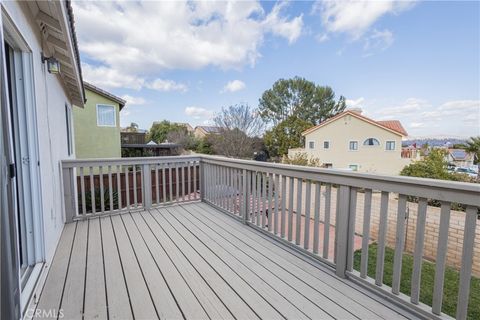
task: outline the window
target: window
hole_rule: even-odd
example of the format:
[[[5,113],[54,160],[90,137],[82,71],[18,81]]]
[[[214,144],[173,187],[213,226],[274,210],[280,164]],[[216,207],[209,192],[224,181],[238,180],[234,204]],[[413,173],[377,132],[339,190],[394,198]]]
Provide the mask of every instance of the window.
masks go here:
[[[395,150],[395,141],[387,141],[386,144],[386,150]]]
[[[99,104],[97,106],[97,125],[100,126],[104,126],[115,127],[116,125],[116,120],[115,107],[111,105],[107,105]]]
[[[330,142],[328,141],[324,141],[323,144],[323,148],[325,149],[329,149],[330,147]]]
[[[309,141],[309,149],[314,149],[315,147],[315,142],[313,141]]]
[[[349,150],[353,151],[358,150],[358,141],[350,141],[349,144]]]
[[[364,141],[363,145],[368,146],[379,146],[380,144],[380,143],[377,139],[373,138],[369,138]]]
[[[349,164],[349,168],[353,171],[358,171],[358,165],[351,164],[350,166]]]
[[[73,153],[73,143],[72,124],[72,116],[71,111],[72,113],[70,106],[67,104],[65,104],[66,124],[67,136],[67,149],[68,155],[72,155]]]

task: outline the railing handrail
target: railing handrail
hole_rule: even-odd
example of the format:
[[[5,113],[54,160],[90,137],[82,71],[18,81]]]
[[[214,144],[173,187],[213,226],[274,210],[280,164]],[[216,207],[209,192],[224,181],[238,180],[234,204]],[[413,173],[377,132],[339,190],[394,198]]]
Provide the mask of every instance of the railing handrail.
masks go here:
[[[480,206],[480,184],[423,178],[400,176],[391,176],[367,173],[352,172],[335,169],[311,167],[295,165],[264,162],[260,162],[251,160],[235,159],[217,156],[202,155],[200,160],[207,163],[229,165],[234,164],[236,168],[240,169],[255,170],[255,168],[270,169],[272,173],[283,173],[301,178],[321,181],[323,182],[341,185],[347,185],[359,188],[365,188],[374,189],[420,197],[437,199],[437,200],[460,203],[467,205]]]
[[[153,164],[173,162],[179,162],[187,160],[198,161],[201,157],[197,155],[182,155],[180,156],[149,157],[141,157],[119,158],[109,158],[87,159],[73,159],[61,160],[62,168],[89,167],[90,166],[121,165],[132,165]]]

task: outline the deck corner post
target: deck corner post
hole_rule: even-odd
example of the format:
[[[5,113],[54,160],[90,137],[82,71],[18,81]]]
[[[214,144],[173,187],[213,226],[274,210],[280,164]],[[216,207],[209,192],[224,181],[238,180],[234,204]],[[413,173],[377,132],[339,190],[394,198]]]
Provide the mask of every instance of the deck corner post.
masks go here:
[[[145,164],[142,166],[143,186],[143,192],[142,197],[143,205],[145,209],[151,209],[152,207],[152,190],[151,171],[150,164]]]
[[[346,277],[348,254],[349,231],[350,209],[350,196],[351,188],[348,186],[342,185],[338,187],[336,221],[335,253],[336,273],[337,276],[344,278]]]
[[[244,224],[247,224],[248,220],[249,202],[248,187],[249,183],[246,169],[243,169],[242,176],[242,201],[241,214],[242,220]]]
[[[63,191],[63,195],[65,218],[66,223],[72,222],[74,218],[78,213],[77,209],[76,194],[76,183],[75,179],[74,168],[62,168],[62,173]]]

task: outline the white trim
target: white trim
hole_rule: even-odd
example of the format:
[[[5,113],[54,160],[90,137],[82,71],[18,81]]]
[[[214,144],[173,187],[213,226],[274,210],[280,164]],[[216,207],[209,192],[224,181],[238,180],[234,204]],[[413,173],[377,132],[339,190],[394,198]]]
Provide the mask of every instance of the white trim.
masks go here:
[[[115,107],[115,105],[106,104],[102,103],[98,103],[100,104],[96,104],[96,118],[97,126],[100,127],[117,127],[117,113]],[[99,106],[105,106],[112,107],[114,111],[114,125],[103,125],[99,124],[98,109]]]

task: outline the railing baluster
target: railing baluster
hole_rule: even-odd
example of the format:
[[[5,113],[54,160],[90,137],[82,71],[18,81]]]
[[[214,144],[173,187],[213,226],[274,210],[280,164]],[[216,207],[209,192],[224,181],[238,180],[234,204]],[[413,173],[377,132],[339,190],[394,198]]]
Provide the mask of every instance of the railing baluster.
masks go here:
[[[185,201],[186,197],[185,199],[185,163],[182,162],[181,165],[181,176],[182,182],[181,180],[182,190],[182,201]]]
[[[383,282],[384,260],[385,254],[386,236],[387,228],[388,208],[389,192],[381,192],[381,199],[380,216],[378,236],[377,258],[376,263],[376,271],[375,284],[378,286],[382,286]]]
[[[411,290],[411,302],[415,304],[419,303],[420,288],[421,274],[422,268],[423,252],[425,232],[426,215],[427,207],[427,199],[423,198],[419,198],[418,209],[415,240],[414,259],[412,275]]]
[[[172,163],[168,163],[168,171],[169,195],[169,203],[172,203],[173,201],[173,185],[172,176],[173,176],[172,172],[173,168],[172,169],[173,165]]]
[[[330,243],[329,245],[330,237],[330,221],[331,199],[331,184],[327,184],[326,186],[325,197],[325,203],[324,224],[324,231],[323,248],[323,252],[322,254],[323,258],[328,259],[329,255],[329,249]]]
[[[127,210],[130,210],[130,194],[129,177],[129,165],[125,166],[125,176],[126,194],[126,200]]]
[[[237,203],[238,187],[238,170],[235,168],[233,168],[232,171],[232,198],[233,210],[233,214],[236,215],[237,213],[237,207],[238,201]]]
[[[309,249],[310,229],[310,224],[311,196],[311,181],[307,179],[306,186],[305,209],[304,228],[304,249]]]
[[[155,202],[158,206],[160,203],[160,193],[159,176],[159,165],[157,164],[154,165],[155,171],[155,175],[156,191],[155,196],[156,194],[156,200]]]
[[[102,214],[105,213],[104,193],[104,189],[103,170],[103,166],[100,166],[99,169],[100,187],[100,202],[101,212]]]
[[[262,173],[262,177],[263,185],[261,194],[262,194],[262,219],[261,224],[262,228],[265,228],[266,222],[266,212],[268,208],[267,207],[267,196],[268,198],[267,191],[267,173]]]
[[[279,225],[279,212],[278,208],[279,204],[279,198],[280,186],[279,182],[280,178],[278,174],[274,174],[274,210],[273,214],[274,232],[275,235],[278,235],[279,231],[278,229]]]
[[[109,209],[110,212],[113,212],[113,187],[112,178],[111,165],[109,165],[108,168],[108,180],[109,198],[109,204],[110,208]]]
[[[462,320],[467,318],[467,311],[469,300],[469,296],[473,258],[473,253],[475,242],[475,237],[477,218],[477,208],[472,206],[467,206],[465,214],[464,236],[462,254],[462,263],[460,271],[459,289],[456,318]]]
[[[313,248],[313,252],[318,255],[319,249],[319,225],[320,217],[321,195],[321,183],[316,181],[315,186],[314,208],[314,229]]]
[[[137,180],[136,165],[133,165],[132,168],[133,182],[134,194],[134,205],[136,209],[138,206],[138,201],[137,196],[138,198],[137,191]]]
[[[433,293],[432,304],[432,312],[435,314],[440,315],[442,306],[443,294],[446,258],[448,247],[448,235],[450,219],[450,213],[451,203],[447,202],[442,202],[441,207],[440,222],[438,236],[437,253],[435,267],[434,289]]]
[[[293,235],[293,215],[294,195],[294,179],[293,177],[289,177],[289,198],[288,217],[288,241],[292,241]]]
[[[179,180],[179,168],[178,163],[175,162],[175,197],[175,202],[179,202],[180,193]]]
[[[161,166],[162,174],[162,195],[163,199],[162,199],[164,204],[168,203],[167,202],[167,194],[166,173],[166,164],[162,164]]]
[[[392,293],[399,295],[400,290],[400,285],[402,264],[404,247],[405,237],[405,227],[406,205],[406,195],[399,194],[398,199],[397,223],[396,230],[396,239],[394,261],[393,272],[392,289]]]
[[[297,202],[296,211],[296,223],[295,244],[300,245],[301,222],[302,214],[302,196],[303,182],[302,178],[297,178],[297,194],[296,198]]]
[[[95,188],[93,171],[93,167],[90,166],[89,168],[90,182],[90,190],[91,202],[92,214],[95,214],[96,212],[95,193]]]
[[[257,227],[258,226],[260,226],[261,221],[260,217],[261,213],[261,202],[262,202],[261,198],[262,186],[261,188],[262,178],[262,174],[261,172],[257,172],[256,178],[257,184],[257,204],[256,221],[255,219]]]
[[[249,200],[250,180],[250,176],[249,172],[245,169],[243,169],[242,174],[242,198],[241,196],[242,202],[242,206],[243,224],[247,224],[248,220],[249,210],[250,205]]]
[[[282,191],[281,202],[281,214],[280,229],[280,233],[282,238],[285,238],[286,216],[286,199],[287,195],[286,190],[287,186],[286,181],[286,176],[282,174],[281,181],[282,179],[281,193]]]
[[[272,231],[273,229],[273,209],[272,211],[273,205],[273,187],[274,189],[273,180],[273,176],[274,175],[267,173],[268,179],[268,207],[266,212],[267,218],[268,231]]]
[[[85,217],[86,213],[86,201],[85,190],[84,171],[84,167],[80,167],[80,175],[81,193],[82,212],[82,213]]]
[[[354,244],[355,238],[356,215],[357,195],[357,188],[351,187],[350,194],[349,215],[348,224],[349,222],[348,231],[349,238],[348,236],[347,263],[347,271],[353,271]]]
[[[206,178],[204,173],[203,177],[200,173],[201,168],[200,167],[200,163],[199,161],[193,163],[193,193],[193,197],[196,201],[200,196],[200,192],[204,192],[204,190],[200,190],[200,186],[203,184],[205,188],[209,188],[211,187],[201,180]],[[198,183],[199,189],[197,189],[197,179],[199,180]]]
[[[365,279],[367,277],[368,261],[368,257],[370,234],[370,223],[371,213],[372,193],[372,189],[366,189],[364,197],[364,214],[363,223],[362,242],[362,246],[360,268],[360,276]]]
[[[189,201],[193,199],[191,197],[192,185],[192,171],[191,173],[192,168],[191,164],[192,164],[189,160],[187,163],[187,178],[188,182],[187,186],[188,198]]]
[[[122,200],[121,181],[122,165],[117,165],[116,167],[117,185],[117,209],[120,211],[122,208]]]

